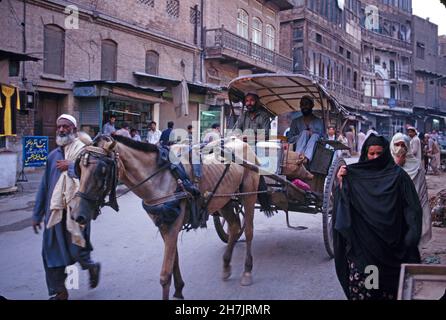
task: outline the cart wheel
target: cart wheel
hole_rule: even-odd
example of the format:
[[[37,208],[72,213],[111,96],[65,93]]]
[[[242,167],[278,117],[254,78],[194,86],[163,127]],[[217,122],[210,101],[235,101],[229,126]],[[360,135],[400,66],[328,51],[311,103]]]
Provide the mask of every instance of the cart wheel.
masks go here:
[[[227,243],[229,239],[228,227],[229,225],[222,215],[221,215],[219,211],[218,214],[214,214],[213,217],[214,224],[217,234],[221,240],[225,243]],[[241,229],[237,237],[237,241],[239,240],[244,231],[245,227],[244,211],[242,205],[238,203],[236,203],[233,207],[234,214],[236,215],[240,222]]]
[[[442,171],[446,172],[446,159],[442,159],[440,163],[440,167],[442,170]]]
[[[333,213],[334,193],[338,183],[336,176],[341,166],[346,165],[345,159],[341,158],[337,158],[333,163],[330,168],[327,176],[325,181],[323,202],[322,211],[323,232],[324,244],[327,252],[331,259],[334,257],[333,234],[333,225],[334,219]]]

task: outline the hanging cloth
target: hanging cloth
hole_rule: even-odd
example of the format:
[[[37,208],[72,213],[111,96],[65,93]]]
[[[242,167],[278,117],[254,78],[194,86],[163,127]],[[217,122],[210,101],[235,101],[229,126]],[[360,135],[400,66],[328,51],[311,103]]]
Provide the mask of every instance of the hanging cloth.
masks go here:
[[[18,88],[12,86],[6,85],[1,85],[0,104],[0,136],[12,136],[16,135],[16,110],[20,110],[20,101]]]

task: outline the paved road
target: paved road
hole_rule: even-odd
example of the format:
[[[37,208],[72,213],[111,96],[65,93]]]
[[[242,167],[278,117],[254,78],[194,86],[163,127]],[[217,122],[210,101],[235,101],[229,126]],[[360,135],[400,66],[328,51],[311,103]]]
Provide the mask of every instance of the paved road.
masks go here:
[[[255,229],[253,247],[254,266],[253,273],[254,284],[249,287],[240,287],[239,280],[243,270],[244,242],[238,243],[234,251],[233,260],[233,277],[227,282],[221,281],[222,257],[225,247],[214,231],[212,220],[208,224],[208,228],[181,234],[179,242],[180,263],[186,285],[184,292],[186,299],[323,299],[345,299],[335,275],[333,260],[329,260],[323,245],[320,213],[316,215],[294,213],[291,217],[292,223],[307,226],[308,230],[298,231],[286,228],[284,213],[280,213],[271,218],[267,218],[261,213],[257,213],[255,219]],[[118,214],[107,208],[94,224],[92,238],[95,249],[92,256],[102,263],[103,271],[99,287],[94,290],[87,290],[88,274],[81,270],[79,289],[70,291],[70,298],[78,299],[161,299],[161,291],[159,278],[163,249],[162,239],[152,222],[141,209],[140,200],[132,193],[120,199],[121,210]],[[11,231],[0,231],[0,294],[10,299],[47,299],[43,268],[40,255],[41,245],[41,235],[35,235],[30,227],[16,228]]]

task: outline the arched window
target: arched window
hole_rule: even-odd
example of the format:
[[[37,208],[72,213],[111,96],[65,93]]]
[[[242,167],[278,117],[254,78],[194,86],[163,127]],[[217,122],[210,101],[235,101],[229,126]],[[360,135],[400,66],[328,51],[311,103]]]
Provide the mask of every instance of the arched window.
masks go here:
[[[262,45],[262,23],[260,19],[256,17],[254,17],[252,23],[252,40],[255,44]]]
[[[145,72],[149,74],[158,75],[159,63],[159,55],[157,52],[153,51],[147,51],[146,54],[146,59]]]
[[[65,42],[65,31],[61,27],[52,24],[44,25],[44,73],[52,74],[62,76],[64,76],[64,64]]]
[[[275,30],[273,26],[269,24],[267,24],[265,30],[265,37],[266,35],[265,42],[266,40],[265,47],[268,49],[274,51],[275,47]]]
[[[249,37],[248,32],[248,21],[249,17],[247,12],[246,11],[242,9],[238,9],[237,22],[237,34],[242,37],[247,38]]]
[[[117,75],[117,43],[112,40],[102,40],[101,53],[101,80],[111,80],[116,81]]]

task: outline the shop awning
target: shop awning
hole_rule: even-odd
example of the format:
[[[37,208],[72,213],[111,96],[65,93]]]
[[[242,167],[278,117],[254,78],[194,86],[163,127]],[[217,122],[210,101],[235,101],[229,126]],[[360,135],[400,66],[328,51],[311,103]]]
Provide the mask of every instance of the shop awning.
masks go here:
[[[31,56],[27,54],[14,52],[12,51],[0,50],[0,60],[9,59],[9,60],[22,61],[36,61],[41,60],[41,59],[34,57]]]
[[[392,115],[385,113],[379,113],[370,112],[367,114],[377,117],[389,118],[393,116]]]
[[[388,107],[382,106],[381,109],[386,111],[402,113],[409,114],[413,114],[413,109],[404,108],[398,107]]]
[[[133,72],[135,77],[150,80],[150,82],[156,85],[159,85],[167,87],[174,87],[179,85],[182,80],[172,78],[149,74],[142,72]],[[215,85],[198,82],[191,82],[187,81],[188,90],[192,93],[202,94],[213,93],[217,93],[222,91],[222,87]]]
[[[139,86],[128,83],[105,80],[90,80],[86,81],[75,81],[73,91],[75,97],[82,98],[108,96],[121,96],[153,103],[160,103],[164,101],[161,97],[162,93],[167,89],[165,87],[155,86]]]

